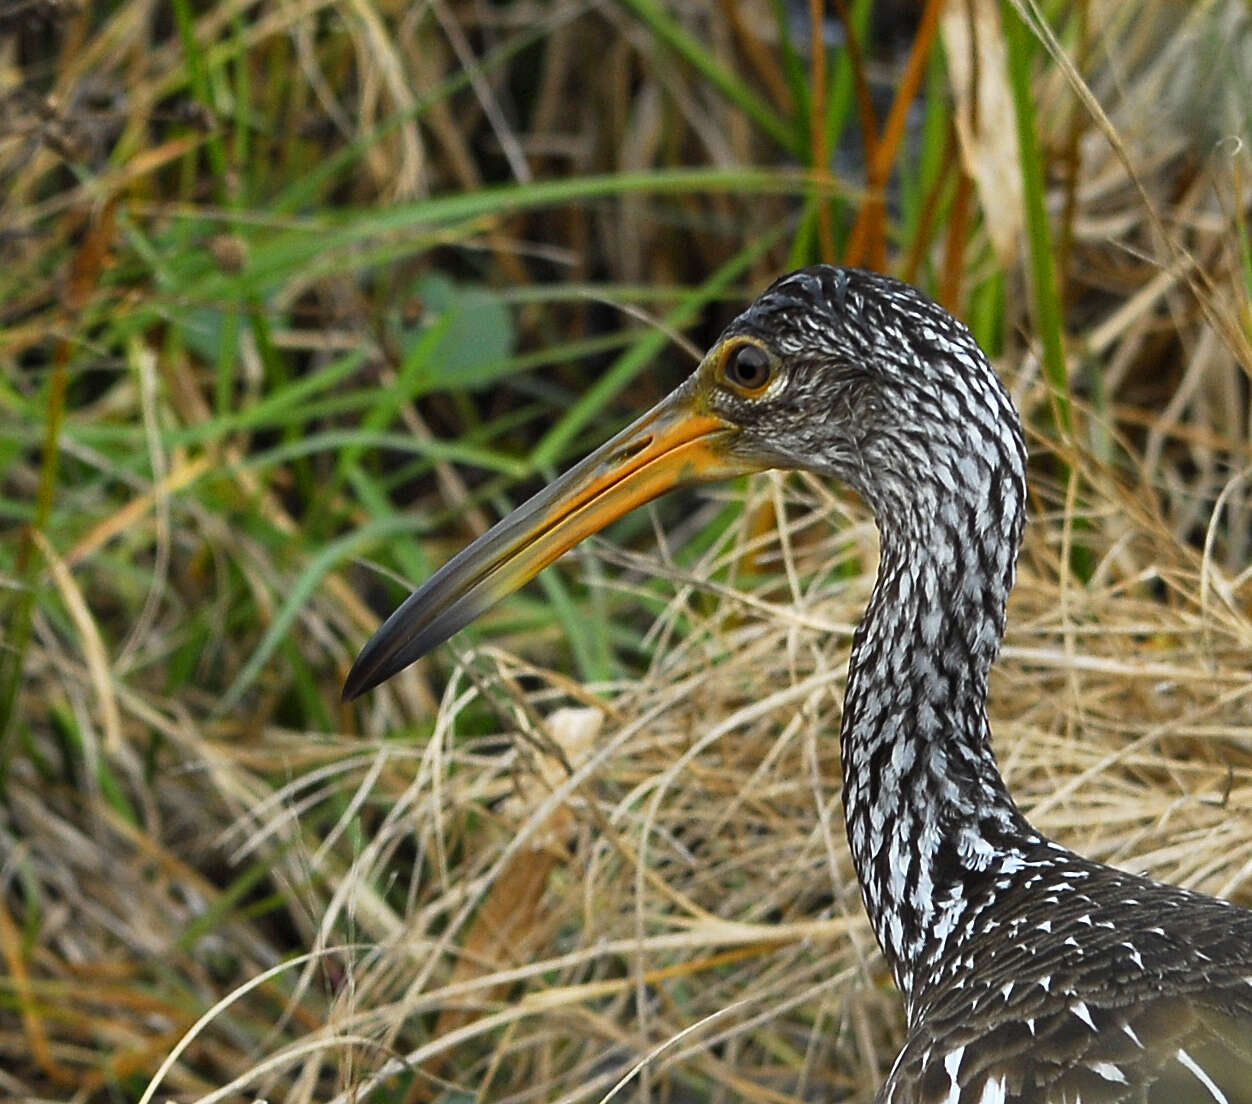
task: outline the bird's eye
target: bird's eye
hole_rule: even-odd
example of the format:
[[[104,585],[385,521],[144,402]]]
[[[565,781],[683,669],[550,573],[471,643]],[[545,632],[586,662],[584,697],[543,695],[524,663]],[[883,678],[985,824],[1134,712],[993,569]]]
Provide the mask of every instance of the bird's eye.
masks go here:
[[[749,393],[761,391],[771,380],[773,373],[771,360],[766,352],[754,344],[745,343],[734,347],[725,357],[722,367],[723,379],[736,388]]]

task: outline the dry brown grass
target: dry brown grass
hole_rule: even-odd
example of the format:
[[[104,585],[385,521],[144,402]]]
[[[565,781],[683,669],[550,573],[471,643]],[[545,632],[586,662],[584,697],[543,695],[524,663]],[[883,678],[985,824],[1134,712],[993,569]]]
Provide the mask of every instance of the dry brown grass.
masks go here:
[[[420,748],[389,735],[427,709],[416,675],[375,696],[361,738],[333,739],[269,728],[240,744],[234,725],[181,717],[177,703],[119,703],[185,746],[184,768],[153,786],[165,847],[94,810],[84,821],[78,795],[14,786],[12,807],[45,883],[64,887],[63,913],[43,929],[60,962],[115,962],[113,973],[67,970],[32,984],[47,1004],[80,1012],[110,1008],[108,1045],[139,1070],[182,1040],[160,1092],[227,1100],[244,1091],[275,1099],[325,1099],[334,1083],[349,1100],[401,1072],[418,1100],[457,1084],[490,1099],[600,1099],[626,1077],[629,1098],[661,1093],[786,1100],[836,1097],[872,1086],[899,1041],[900,1011],[860,907],[839,818],[837,728],[849,626],[860,615],[873,563],[871,526],[860,510],[811,482],[761,479],[750,495],[780,523],[754,539],[741,527],[694,572],[674,578],[675,597],[657,622],[657,650],[649,676],[587,704],[587,691],[490,647],[467,655],[447,687],[434,738]],[[1252,630],[1247,586],[1168,531],[1137,489],[1103,476],[1083,482],[1084,539],[1096,556],[1092,582],[1080,585],[1063,566],[1071,511],[1037,498],[1005,652],[992,683],[996,745],[1013,793],[1039,826],[1085,853],[1180,884],[1252,903]],[[212,926],[193,981],[206,1000],[226,999],[190,1036],[191,1008],[119,997],[162,988],[168,950],[197,928],[218,894],[202,864],[215,853],[234,866],[255,863],[298,904],[304,930],[275,932],[240,915]],[[220,994],[212,978],[213,946],[256,975],[302,945],[311,953],[254,990]],[[484,696],[501,715],[498,735],[464,738],[459,718]],[[757,574],[750,592],[704,582],[751,559]],[[662,560],[632,560],[625,573],[667,574]],[[40,1029],[55,1039],[74,1026],[56,1016]]]
[[[752,495],[779,517],[769,536],[751,542],[742,531],[703,565],[712,574],[752,557],[769,577],[744,598],[684,575],[656,630],[683,621],[683,635],[660,647],[648,678],[612,693],[609,706],[558,712],[579,702],[560,677],[526,669],[539,684],[516,706],[517,663],[495,650],[464,656],[477,678],[454,678],[441,711],[439,739],[427,748],[393,830],[425,857],[421,883],[466,851],[444,894],[382,924],[358,917],[370,937],[393,943],[359,971],[330,1014],[325,1033],[355,1035],[379,1016],[394,1025],[425,1009],[458,1024],[382,1065],[382,1074],[420,1063],[494,1099],[599,1099],[626,1077],[632,1099],[695,1081],[703,1094],[755,1099],[826,1099],[873,1086],[899,1041],[899,1010],[859,904],[839,817],[837,731],[847,635],[866,598],[872,545],[866,520],[813,485],[761,480]],[[1232,593],[1216,566],[1170,536],[1124,488],[1101,479],[1082,487],[1096,567],[1094,582],[1081,587],[1063,569],[1064,513],[1033,525],[1006,648],[993,685],[997,745],[1012,791],[1039,826],[1088,854],[1168,880],[1252,903],[1252,624],[1245,604],[1199,600],[1205,573],[1212,593]],[[480,692],[499,698],[512,744],[499,758],[477,759],[455,740],[458,713]],[[397,873],[385,832],[344,878],[372,884]],[[379,701],[371,722],[386,732],[392,703]],[[474,813],[482,818],[471,847],[463,833]],[[657,561],[634,569],[664,574]]]
[[[553,659],[557,639],[504,639],[419,665],[350,711],[334,705],[338,677],[375,620],[345,571],[330,570],[287,634],[324,712],[295,713],[291,677],[262,679],[239,707],[220,704],[305,566],[317,559],[288,475],[271,481],[244,464],[256,442],[232,440],[220,451],[165,446],[154,431],[151,468],[137,472],[73,439],[66,464],[111,475],[104,501],[66,483],[61,506],[76,517],[36,550],[56,611],[37,611],[24,670],[21,725],[0,825],[0,1095],[76,1099],[573,1101],[867,1100],[901,1039],[901,1010],[862,912],[840,820],[837,731],[849,636],[871,588],[877,542],[861,505],[809,478],[760,478],[742,516],[699,561],[599,547],[605,586],[654,618],[647,671],[614,684],[583,686]],[[1072,434],[1063,437],[1041,374],[1015,194],[962,177],[969,213],[914,244],[917,265],[941,272],[956,307],[994,264],[991,235],[1008,251],[999,363],[1032,430],[1032,518],[991,703],[996,748],[1014,795],[1043,830],[1092,857],[1252,905],[1252,435],[1249,424],[1248,174],[1246,82],[1237,80],[1250,36],[1243,4],[1087,4],[1085,45],[1066,45],[1116,141],[1059,65],[1044,66],[1038,95],[1072,375]],[[26,394],[35,349],[89,347],[99,333],[71,274],[107,268],[89,234],[96,186],[131,171],[138,191],[102,189],[149,229],[175,201],[142,195],[155,165],[177,164],[187,149],[145,127],[186,73],[172,34],[145,47],[143,5],[121,5],[93,41],[67,45],[52,90],[69,106],[91,73],[107,87],[137,73],[121,115],[47,117],[29,104],[0,144],[9,197],[4,347],[14,389]],[[545,6],[562,49],[538,85],[543,128],[518,138],[540,174],[580,173],[652,165],[667,143],[702,150],[707,163],[738,164],[756,148],[749,130],[619,11]],[[478,45],[534,19],[531,7],[437,4],[418,34],[388,5],[280,4],[249,9],[240,32],[265,63],[292,62],[291,102],[355,137],[460,65],[449,10]],[[461,240],[503,282],[527,283],[540,249],[580,282],[589,239],[611,279],[663,282],[726,259],[726,226],[759,227],[785,204],[719,195],[688,208],[719,227],[694,250],[671,245],[649,197],[630,195],[616,207],[475,225]],[[376,146],[347,190],[358,204],[482,184],[484,156],[442,108]],[[197,426],[210,418],[211,373],[190,353],[160,361],[165,333],[156,329],[84,416],[95,424]],[[285,293],[318,301],[318,323],[276,332],[285,351],[373,342],[371,309],[348,278],[296,278]],[[714,44],[785,99],[756,8]],[[168,694],[154,672],[182,645],[180,624],[200,605],[212,613],[198,678]],[[134,143],[133,157],[74,178],[57,147],[68,142]],[[6,493],[35,497],[40,457],[32,445],[16,454]],[[735,492],[709,494],[666,538],[676,549]],[[419,434],[455,406],[438,398],[403,408],[404,429]],[[218,42],[241,5],[220,5],[197,19],[205,43]],[[280,167],[298,175],[334,149],[292,143]],[[241,527],[242,503],[260,503],[273,543]],[[96,289],[95,306],[159,293],[123,285]],[[587,117],[569,124],[569,89],[595,87]],[[558,331],[571,315],[532,312],[530,336]],[[431,481],[452,502],[461,488],[446,463]],[[509,160],[509,128],[497,127],[492,161]],[[262,378],[254,349],[244,356],[244,386]],[[703,10],[676,8],[689,26],[708,26]],[[252,602],[243,628],[232,578]],[[470,110],[477,123],[491,114],[485,93]]]
[[[839,818],[837,729],[849,625],[860,615],[873,563],[871,527],[861,511],[810,481],[761,478],[750,495],[779,522],[758,538],[739,528],[692,573],[674,578],[675,597],[656,622],[657,652],[648,676],[586,705],[586,691],[494,648],[465,653],[446,690],[434,738],[421,748],[387,739],[404,716],[425,711],[416,675],[375,696],[361,741],[320,741],[272,731],[245,753],[224,743],[201,743],[202,768],[233,819],[223,838],[235,863],[263,860],[306,906],[311,961],[291,965],[285,1000],[262,989],[217,1012],[187,1051],[204,1062],[238,1015],[282,1017],[262,1059],[241,1065],[239,1080],[205,1097],[228,1100],[234,1091],[322,1099],[333,1067],[346,1100],[402,1073],[418,1100],[457,1084],[488,1099],[599,1100],[623,1082],[627,1097],[813,1099],[867,1091],[893,1056],[900,1032],[900,1011],[861,909]],[[1246,588],[1162,526],[1138,489],[1098,477],[1083,482],[1085,539],[1097,558],[1092,582],[1080,586],[1064,567],[1067,515],[1058,502],[1037,501],[1004,654],[992,683],[996,745],[1013,793],[1039,827],[1090,855],[1184,885],[1252,904],[1252,627]],[[501,713],[499,735],[464,739],[459,718],[483,696]],[[345,832],[358,809],[374,809],[369,836],[348,847],[315,811],[333,805]],[[751,559],[759,574],[749,592],[703,582]],[[172,1068],[168,1088],[202,1091],[183,1061]],[[103,908],[118,893],[152,892],[123,878],[98,893]],[[632,558],[627,573],[667,575],[663,561]],[[286,772],[291,784],[273,790],[259,780]]]

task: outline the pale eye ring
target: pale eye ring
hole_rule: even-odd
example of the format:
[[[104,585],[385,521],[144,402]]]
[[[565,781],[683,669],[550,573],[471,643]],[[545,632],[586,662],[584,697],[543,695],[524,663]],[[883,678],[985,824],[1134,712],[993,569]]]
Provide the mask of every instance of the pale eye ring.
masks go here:
[[[750,393],[759,393],[768,385],[773,376],[773,366],[770,356],[756,344],[744,343],[733,348],[725,357],[722,367],[723,378],[730,384],[739,390]]]

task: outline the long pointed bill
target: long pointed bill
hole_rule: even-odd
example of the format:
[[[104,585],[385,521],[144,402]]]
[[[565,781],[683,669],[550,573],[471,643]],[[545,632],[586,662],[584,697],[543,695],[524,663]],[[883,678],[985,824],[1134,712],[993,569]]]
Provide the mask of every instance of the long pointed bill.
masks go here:
[[[426,654],[526,582],[569,549],[633,509],[674,488],[744,474],[764,467],[732,456],[726,445],[737,432],[733,425],[699,410],[690,381],[508,516],[448,562],[394,612],[361,651],[345,683],[343,697],[346,702],[356,698]]]

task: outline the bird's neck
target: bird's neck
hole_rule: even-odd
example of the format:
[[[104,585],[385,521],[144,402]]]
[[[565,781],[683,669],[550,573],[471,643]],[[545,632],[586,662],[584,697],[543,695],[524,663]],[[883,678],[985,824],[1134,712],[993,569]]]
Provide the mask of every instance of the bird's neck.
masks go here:
[[[978,526],[945,526],[942,510],[907,528],[882,527],[880,572],[867,611],[854,639],[841,733],[845,811],[852,855],[872,925],[906,1001],[967,925],[969,911],[987,901],[993,881],[1021,867],[1023,851],[1040,840],[1015,808],[991,752],[986,711],[987,677],[1003,632],[1005,605],[1013,579],[1020,519],[978,530]]]

